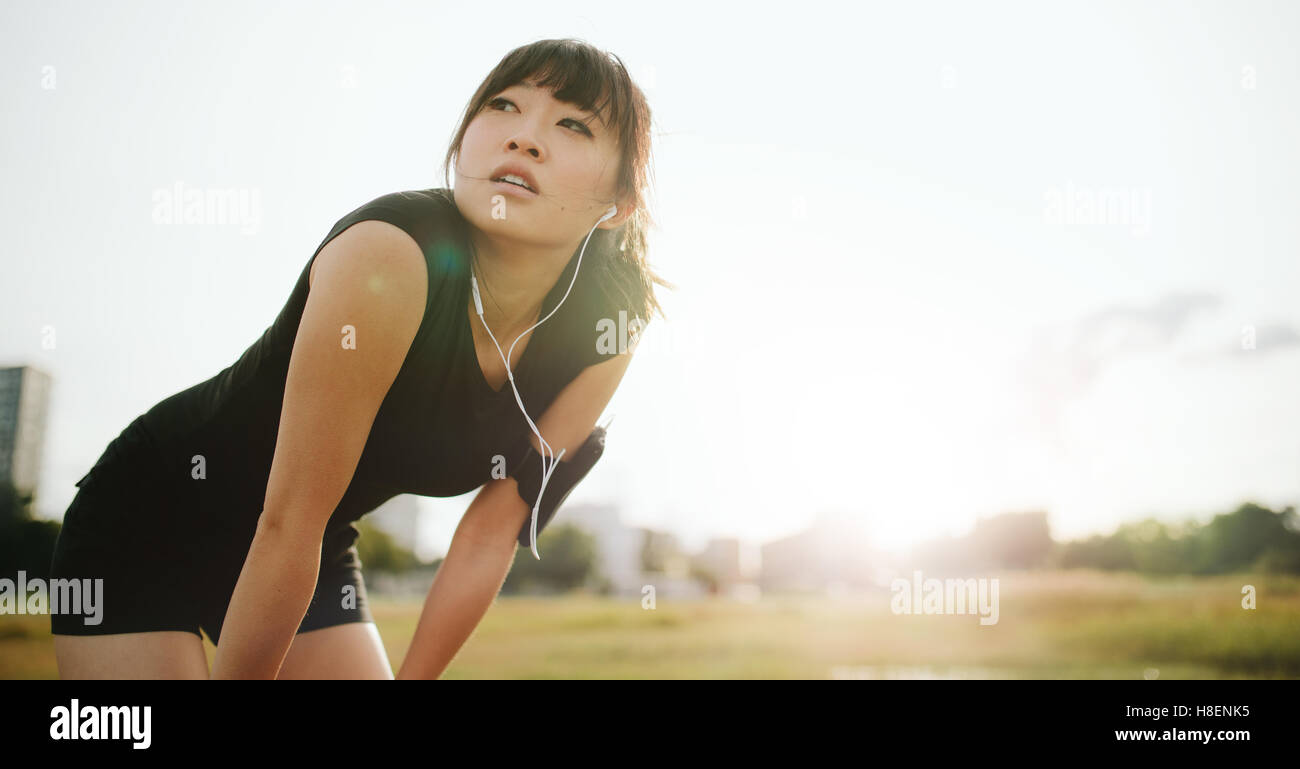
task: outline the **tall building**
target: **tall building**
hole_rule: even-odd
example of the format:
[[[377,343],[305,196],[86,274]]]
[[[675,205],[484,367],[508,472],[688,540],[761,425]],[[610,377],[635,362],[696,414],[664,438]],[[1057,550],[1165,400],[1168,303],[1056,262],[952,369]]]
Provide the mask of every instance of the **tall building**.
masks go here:
[[[35,494],[40,479],[52,381],[49,375],[31,366],[0,368],[0,482],[10,482],[22,493]]]

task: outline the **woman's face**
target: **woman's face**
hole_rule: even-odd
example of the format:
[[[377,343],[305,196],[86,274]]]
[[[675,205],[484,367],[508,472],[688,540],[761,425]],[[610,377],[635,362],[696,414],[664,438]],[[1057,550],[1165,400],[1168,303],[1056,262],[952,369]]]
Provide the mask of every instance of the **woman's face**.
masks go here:
[[[552,91],[521,82],[492,96],[466,128],[456,165],[455,201],[463,216],[476,227],[495,236],[527,241],[530,245],[567,247],[584,237],[614,201],[620,162],[616,136],[593,114],[556,99]],[[506,165],[518,168],[536,193],[494,180]],[[619,225],[629,213],[620,207],[619,215],[601,224],[605,229]]]

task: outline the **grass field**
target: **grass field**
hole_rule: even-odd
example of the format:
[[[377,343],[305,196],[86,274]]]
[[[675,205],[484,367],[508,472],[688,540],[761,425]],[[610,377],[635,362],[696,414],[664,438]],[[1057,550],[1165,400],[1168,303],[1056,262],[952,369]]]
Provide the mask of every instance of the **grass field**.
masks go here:
[[[982,627],[975,615],[894,615],[888,591],[852,597],[766,596],[756,602],[659,599],[655,610],[642,609],[639,598],[615,599],[578,595],[555,598],[500,597],[443,677],[447,679],[619,679],[1032,678],[1071,679],[1300,678],[1300,578],[1256,575],[1160,579],[1079,571],[1020,573],[1000,577],[999,622]],[[0,678],[57,678],[47,617],[0,615]],[[395,671],[405,654],[421,610],[419,600],[392,601],[372,596],[376,619]],[[1242,609],[1241,590],[1246,583],[1257,588],[1257,609]]]

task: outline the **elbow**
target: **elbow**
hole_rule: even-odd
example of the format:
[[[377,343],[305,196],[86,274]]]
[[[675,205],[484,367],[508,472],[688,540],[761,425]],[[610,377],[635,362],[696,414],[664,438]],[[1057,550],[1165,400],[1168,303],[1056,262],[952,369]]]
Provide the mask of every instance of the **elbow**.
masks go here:
[[[464,516],[453,535],[451,546],[460,551],[472,551],[478,553],[486,551],[505,551],[514,554],[519,528],[503,517],[490,517],[482,516],[471,520]]]
[[[297,550],[306,547],[320,548],[324,536],[323,526],[307,520],[302,515],[291,515],[264,509],[258,520],[255,535],[255,542],[281,549]]]
[[[491,481],[489,490],[484,500],[483,509],[477,520],[485,536],[495,542],[503,539],[516,544],[521,531],[530,525],[532,514],[532,503],[525,500],[525,493],[521,491],[519,482],[513,475],[505,478]]]

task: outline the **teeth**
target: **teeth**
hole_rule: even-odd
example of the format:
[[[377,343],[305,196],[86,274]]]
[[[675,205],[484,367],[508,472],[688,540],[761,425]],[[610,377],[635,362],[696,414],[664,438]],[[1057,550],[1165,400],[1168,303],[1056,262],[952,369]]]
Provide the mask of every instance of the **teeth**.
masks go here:
[[[502,177],[498,177],[498,181],[504,181],[521,186],[532,191],[532,188],[519,176],[514,174],[510,174]]]

